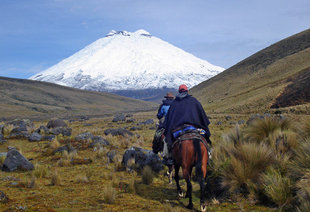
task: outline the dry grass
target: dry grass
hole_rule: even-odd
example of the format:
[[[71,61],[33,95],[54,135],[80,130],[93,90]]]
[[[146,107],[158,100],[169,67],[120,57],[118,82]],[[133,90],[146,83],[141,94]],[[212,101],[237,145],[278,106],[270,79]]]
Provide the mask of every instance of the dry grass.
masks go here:
[[[261,177],[262,180],[264,193],[275,203],[277,204],[280,209],[286,208],[286,207],[290,205],[294,198],[293,192],[292,191],[293,185],[291,179],[287,177],[282,175],[279,171],[273,168],[271,168],[264,174]]]
[[[43,178],[47,177],[48,173],[48,167],[43,165],[35,164],[35,168],[33,172],[33,175],[37,178]]]
[[[310,207],[310,170],[308,170],[301,179],[297,182],[296,186],[298,190],[297,191],[297,196],[299,204],[297,207],[297,210],[300,211],[308,211]]]
[[[147,185],[149,185],[153,182],[154,178],[154,174],[151,168],[152,167],[146,166],[145,166],[142,172],[142,182]]]
[[[78,183],[89,183],[90,180],[89,179],[85,174],[80,174],[75,177],[75,181]]]
[[[115,202],[116,196],[116,192],[114,188],[113,188],[111,184],[107,184],[104,188],[103,193],[103,195],[105,203],[109,204],[113,204]]]
[[[231,192],[240,191],[242,192],[243,189],[249,190],[257,187],[257,183],[261,174],[266,170],[266,168],[272,164],[274,159],[273,154],[269,147],[263,144],[249,143],[243,143],[231,149],[229,153],[231,158],[227,167],[223,173],[223,186],[227,186]]]
[[[53,186],[61,185],[61,178],[57,170],[55,169],[53,173],[52,174],[51,179],[51,183],[49,183]]]

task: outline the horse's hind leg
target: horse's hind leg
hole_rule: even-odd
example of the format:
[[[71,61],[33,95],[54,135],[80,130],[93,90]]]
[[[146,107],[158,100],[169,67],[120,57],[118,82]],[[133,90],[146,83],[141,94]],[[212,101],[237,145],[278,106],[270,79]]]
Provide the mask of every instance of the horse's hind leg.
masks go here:
[[[183,176],[185,179],[187,184],[187,188],[186,197],[190,198],[189,199],[189,203],[187,207],[187,208],[191,209],[193,208],[192,197],[192,191],[191,176],[190,176],[191,174],[189,169],[182,168],[183,170]]]
[[[205,193],[206,185],[205,187],[205,182],[204,178],[199,176],[198,180],[200,185],[200,201],[201,211],[206,211]]]
[[[174,170],[175,168],[175,180],[177,188],[178,195],[181,197],[183,197],[183,193],[179,184],[179,170],[180,166],[175,165]]]

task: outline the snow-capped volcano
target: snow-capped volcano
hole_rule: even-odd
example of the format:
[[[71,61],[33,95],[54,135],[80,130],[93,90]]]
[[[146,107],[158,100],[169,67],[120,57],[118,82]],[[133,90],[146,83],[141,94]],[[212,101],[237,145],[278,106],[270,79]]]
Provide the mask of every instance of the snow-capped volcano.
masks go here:
[[[45,81],[76,88],[100,91],[135,90],[165,88],[176,88],[181,84],[186,84],[191,87],[219,73],[224,70],[223,68],[213,65],[206,61],[198,58],[158,38],[153,36],[145,30],[139,30],[135,32],[117,31],[113,30],[103,38],[99,39],[76,53],[44,71],[43,71],[29,78],[33,80]]]

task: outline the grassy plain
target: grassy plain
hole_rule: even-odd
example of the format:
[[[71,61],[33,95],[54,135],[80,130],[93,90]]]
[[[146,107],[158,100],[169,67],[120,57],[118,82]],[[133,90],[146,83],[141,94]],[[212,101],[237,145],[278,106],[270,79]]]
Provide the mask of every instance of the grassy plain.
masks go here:
[[[132,172],[130,173],[121,168],[121,161],[124,151],[131,146],[138,146],[151,150],[151,144],[155,130],[149,128],[156,125],[142,126],[142,130],[135,131],[140,137],[105,136],[103,131],[108,128],[131,127],[142,121],[155,117],[155,112],[134,113],[133,117],[136,121],[132,123],[112,123],[112,117],[96,118],[84,121],[76,121],[68,124],[73,130],[73,134],[70,138],[58,137],[57,140],[62,146],[65,139],[71,140],[77,135],[84,132],[89,132],[95,135],[100,135],[108,140],[112,145],[97,151],[88,148],[77,151],[77,154],[71,156],[58,154],[49,154],[51,148],[51,142],[44,141],[38,142],[29,142],[25,140],[9,140],[4,144],[0,146],[0,152],[6,152],[8,146],[14,146],[21,150],[22,154],[37,166],[34,171],[9,173],[0,171],[0,188],[10,199],[8,203],[0,203],[0,211],[15,211],[21,209],[27,211],[188,211],[185,207],[188,200],[178,198],[175,183],[168,185],[168,178],[164,175],[165,171],[154,175],[153,182],[148,185],[143,183],[142,173]],[[254,204],[243,198],[236,202],[229,201],[221,202],[215,199],[209,201],[208,211],[274,211],[274,209]],[[224,115],[210,114],[211,122],[210,129],[212,133],[212,140],[216,143],[221,141],[223,133],[234,127],[234,122],[248,119],[249,115],[231,115],[232,119],[227,121]],[[194,181],[193,186],[193,199],[195,211],[199,206],[199,185]],[[91,159],[92,163],[75,165],[63,162],[70,157],[81,159]],[[117,154],[115,163],[109,163],[105,153],[111,150],[116,150]],[[181,180],[181,186],[185,191],[186,185],[185,180]],[[36,128],[48,122],[35,122]],[[223,123],[217,126],[218,121]]]

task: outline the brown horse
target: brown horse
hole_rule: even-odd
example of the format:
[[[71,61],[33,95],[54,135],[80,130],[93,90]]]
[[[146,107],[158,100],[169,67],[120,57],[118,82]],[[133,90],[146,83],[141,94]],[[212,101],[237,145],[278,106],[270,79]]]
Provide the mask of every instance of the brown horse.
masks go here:
[[[180,197],[183,197],[183,193],[181,188],[179,184],[179,170],[181,166],[182,168],[183,176],[186,181],[187,185],[187,191],[185,197],[189,197],[189,203],[187,208],[193,209],[192,196],[192,191],[191,176],[192,168],[196,166],[196,176],[200,185],[200,200],[201,210],[204,211],[206,210],[205,197],[205,181],[207,170],[208,154],[207,147],[207,143],[204,137],[197,133],[190,132],[192,133],[187,133],[179,137],[174,143],[172,147],[172,156],[174,161],[175,177],[175,181],[177,186],[177,190]],[[153,151],[156,153],[163,145],[154,140],[153,143]]]

